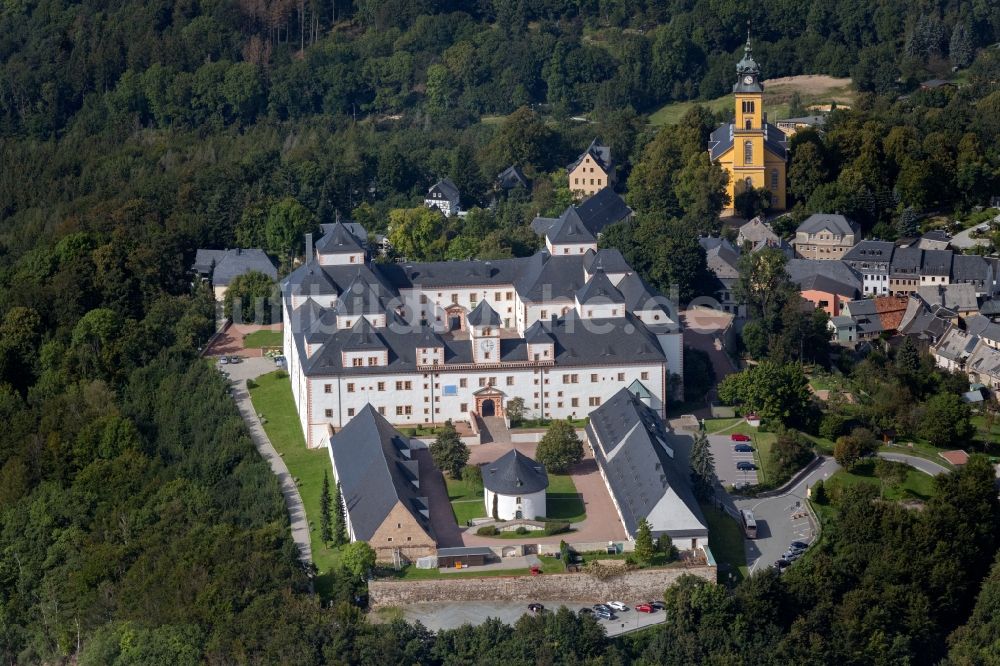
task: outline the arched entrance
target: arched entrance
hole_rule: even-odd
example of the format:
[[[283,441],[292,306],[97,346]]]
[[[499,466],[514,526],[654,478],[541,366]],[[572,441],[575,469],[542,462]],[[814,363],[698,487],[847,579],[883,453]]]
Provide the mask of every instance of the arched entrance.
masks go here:
[[[504,416],[504,393],[492,386],[488,386],[478,390],[474,394],[476,412],[482,417],[486,417],[493,416],[500,417]]]
[[[465,311],[463,307],[456,304],[453,304],[445,309],[447,322],[446,323],[446,327],[448,331],[457,331],[464,330],[465,326]]]

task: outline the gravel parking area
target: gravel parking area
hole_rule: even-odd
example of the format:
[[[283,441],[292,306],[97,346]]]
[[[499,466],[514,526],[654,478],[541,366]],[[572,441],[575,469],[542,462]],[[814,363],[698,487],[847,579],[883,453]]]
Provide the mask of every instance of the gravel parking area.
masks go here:
[[[739,471],[736,467],[737,463],[743,461],[754,463],[754,452],[738,453],[734,450],[735,445],[745,442],[733,442],[729,434],[722,435],[709,435],[708,437],[716,468],[716,474],[723,485],[757,484],[758,480],[757,471]],[[753,442],[746,442],[752,446]]]

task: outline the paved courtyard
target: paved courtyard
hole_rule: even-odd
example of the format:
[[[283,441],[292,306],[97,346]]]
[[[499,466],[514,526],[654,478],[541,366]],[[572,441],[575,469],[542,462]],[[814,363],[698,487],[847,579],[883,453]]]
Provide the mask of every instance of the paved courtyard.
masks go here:
[[[568,535],[540,536],[525,536],[523,540],[482,537],[475,534],[474,530],[462,531],[455,522],[448,496],[444,477],[434,466],[427,450],[417,450],[415,455],[419,463],[422,485],[428,499],[432,524],[440,547],[514,545],[518,543],[545,544],[558,544],[562,539],[577,542],[625,541],[625,533],[589,448],[585,444],[585,459],[570,470],[575,486],[583,501],[587,518],[575,526],[576,531]],[[537,443],[490,443],[471,447],[469,464],[487,463],[497,459],[513,447],[533,458],[537,448]]]

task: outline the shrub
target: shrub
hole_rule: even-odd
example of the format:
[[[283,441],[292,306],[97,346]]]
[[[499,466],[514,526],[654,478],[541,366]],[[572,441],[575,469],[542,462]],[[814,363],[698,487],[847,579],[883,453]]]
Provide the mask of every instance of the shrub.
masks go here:
[[[499,532],[496,526],[492,525],[488,525],[479,528],[476,533],[480,536],[488,536],[486,537],[496,536]]]
[[[249,391],[258,387],[258,384],[252,379],[247,379],[246,382],[246,386]]]
[[[545,523],[544,532],[545,536],[550,536],[565,533],[570,531],[570,523],[561,521],[551,521]]]
[[[288,372],[284,370],[279,370],[275,372],[275,376],[280,379],[288,378],[289,376]]]
[[[516,534],[521,535],[525,535],[529,533],[529,531],[526,526],[520,525],[522,526],[517,527],[515,531]]]

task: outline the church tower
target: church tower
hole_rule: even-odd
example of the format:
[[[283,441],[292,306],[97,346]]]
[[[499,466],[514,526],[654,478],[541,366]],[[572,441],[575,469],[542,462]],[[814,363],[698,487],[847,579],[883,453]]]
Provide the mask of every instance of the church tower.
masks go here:
[[[728,190],[731,200],[730,207],[722,214],[734,214],[733,203],[738,195],[750,189],[766,189],[770,193],[772,210],[784,210],[786,206],[786,138],[783,132],[769,123],[763,110],[763,88],[760,67],[753,58],[749,29],[743,58],[736,65],[737,79],[733,87],[734,99],[734,122],[723,124],[712,133],[709,145],[710,157],[730,175]]]

